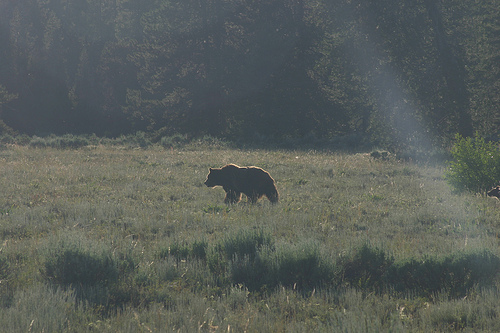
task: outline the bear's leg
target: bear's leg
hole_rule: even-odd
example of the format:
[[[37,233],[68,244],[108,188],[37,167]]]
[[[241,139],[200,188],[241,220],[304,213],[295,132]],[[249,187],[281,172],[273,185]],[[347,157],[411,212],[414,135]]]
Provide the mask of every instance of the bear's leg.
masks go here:
[[[253,204],[257,202],[258,200],[262,195],[257,194],[259,193],[253,192],[248,195],[247,195],[249,202]]]
[[[265,194],[268,199],[269,199],[271,203],[277,203],[279,199],[279,195],[277,190],[275,188],[270,190]]]
[[[238,203],[241,199],[241,193],[233,190],[230,190],[226,191],[226,196],[224,202],[227,204],[231,204]]]

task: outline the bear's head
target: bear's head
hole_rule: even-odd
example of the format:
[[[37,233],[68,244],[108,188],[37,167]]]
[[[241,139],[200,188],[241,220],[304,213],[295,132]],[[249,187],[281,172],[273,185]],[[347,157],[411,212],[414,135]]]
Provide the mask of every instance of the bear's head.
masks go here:
[[[221,169],[217,168],[209,168],[209,173],[206,180],[204,184],[208,187],[220,186],[224,185],[220,182],[222,182],[222,173]]]
[[[491,197],[495,197],[500,198],[500,186],[496,186],[496,187],[492,189],[488,192],[487,191],[487,195]]]

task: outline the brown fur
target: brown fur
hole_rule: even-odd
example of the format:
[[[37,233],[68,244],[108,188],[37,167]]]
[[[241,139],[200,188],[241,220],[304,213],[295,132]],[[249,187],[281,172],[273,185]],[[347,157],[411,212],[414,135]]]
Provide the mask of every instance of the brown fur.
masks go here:
[[[500,199],[500,186],[497,186],[493,188],[488,192],[487,191],[487,195],[491,197],[495,197],[499,199]]]
[[[230,204],[238,203],[241,199],[241,193],[245,194],[248,198],[249,202],[254,203],[258,201],[262,196],[266,196],[273,204],[279,201],[279,195],[274,180],[268,172],[258,167],[251,166],[247,167],[240,167],[234,164],[229,164],[221,168],[210,168],[205,183],[206,187],[222,186],[226,193],[225,203]]]

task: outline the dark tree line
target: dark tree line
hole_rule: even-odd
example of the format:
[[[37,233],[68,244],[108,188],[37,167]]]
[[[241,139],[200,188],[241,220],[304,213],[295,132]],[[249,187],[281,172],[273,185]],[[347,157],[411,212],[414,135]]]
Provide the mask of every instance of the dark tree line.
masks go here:
[[[207,134],[226,138],[264,136],[300,138],[311,135],[325,138],[356,133],[372,140],[388,143],[443,143],[457,132],[467,137],[477,131],[483,135],[498,131],[500,123],[500,8],[495,0],[474,1],[394,0],[111,0],[0,0],[0,127],[2,131],[32,134],[93,133],[101,135],[117,135],[141,130],[163,134],[183,133],[195,136]]]

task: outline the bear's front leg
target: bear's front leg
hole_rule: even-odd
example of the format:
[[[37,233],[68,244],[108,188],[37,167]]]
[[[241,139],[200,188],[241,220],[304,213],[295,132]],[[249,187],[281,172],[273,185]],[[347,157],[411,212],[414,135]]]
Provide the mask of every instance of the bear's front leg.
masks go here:
[[[241,193],[233,190],[226,190],[226,196],[224,202],[227,204],[231,204],[238,203],[241,199]]]
[[[253,204],[254,204],[259,200],[261,196],[256,192],[252,192],[250,193],[245,193],[247,196],[249,202]]]

